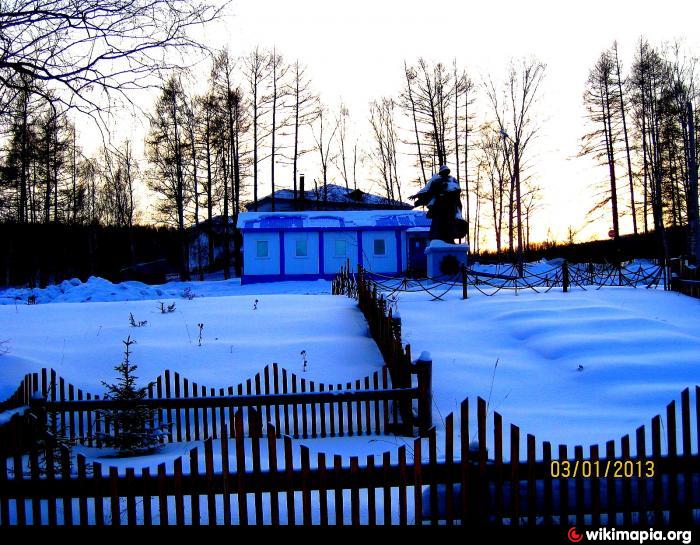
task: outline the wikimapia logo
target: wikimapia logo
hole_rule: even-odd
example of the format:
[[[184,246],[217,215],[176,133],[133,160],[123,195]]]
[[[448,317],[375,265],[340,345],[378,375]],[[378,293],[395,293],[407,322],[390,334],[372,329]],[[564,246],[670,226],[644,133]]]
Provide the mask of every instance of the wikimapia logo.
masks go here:
[[[671,530],[667,531],[650,529],[646,530],[618,530],[614,528],[606,528],[602,527],[595,530],[586,530],[580,533],[575,526],[569,529],[567,533],[568,540],[573,543],[578,543],[584,540],[584,536],[587,541],[614,541],[633,542],[642,544],[651,541],[679,541],[685,545],[692,543],[692,530]]]

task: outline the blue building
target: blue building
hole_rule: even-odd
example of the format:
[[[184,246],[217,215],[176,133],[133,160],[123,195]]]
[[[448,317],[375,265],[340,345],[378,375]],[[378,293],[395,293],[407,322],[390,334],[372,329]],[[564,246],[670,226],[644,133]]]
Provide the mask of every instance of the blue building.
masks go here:
[[[373,210],[365,211],[246,212],[239,214],[237,226],[243,236],[243,284],[262,282],[297,280],[331,279],[347,261],[353,269],[359,264],[372,272],[390,275],[402,273],[409,267],[413,270],[425,269],[425,250],[430,224],[424,212],[409,210]]]

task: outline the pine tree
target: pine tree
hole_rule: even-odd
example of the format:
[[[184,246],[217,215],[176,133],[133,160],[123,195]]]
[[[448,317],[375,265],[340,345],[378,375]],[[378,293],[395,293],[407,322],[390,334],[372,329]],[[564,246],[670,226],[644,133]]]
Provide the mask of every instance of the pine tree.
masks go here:
[[[102,383],[108,389],[104,399],[131,402],[129,408],[118,408],[101,411],[98,417],[103,423],[110,422],[113,429],[112,433],[101,433],[99,438],[106,447],[116,449],[119,456],[132,456],[151,452],[160,448],[160,438],[167,428],[168,424],[157,421],[156,411],[138,403],[147,398],[148,386],[140,387],[136,384],[137,377],[134,373],[138,366],[131,363],[131,346],[136,343],[129,335],[124,342],[125,347],[124,360],[114,368],[118,374],[118,381],[114,384]],[[106,430],[106,426],[101,427]]]

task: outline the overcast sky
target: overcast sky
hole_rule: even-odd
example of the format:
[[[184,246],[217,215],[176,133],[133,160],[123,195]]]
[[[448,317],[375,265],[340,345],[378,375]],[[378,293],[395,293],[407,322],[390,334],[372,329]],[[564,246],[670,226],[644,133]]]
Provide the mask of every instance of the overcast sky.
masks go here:
[[[289,60],[298,58],[308,66],[314,85],[325,104],[336,108],[342,98],[359,130],[365,134],[369,102],[384,95],[397,95],[402,85],[402,60],[414,61],[420,56],[451,65],[453,59],[468,69],[479,87],[487,75],[501,79],[511,58],[535,56],[547,64],[540,105],[541,133],[531,152],[532,174],[543,189],[543,208],[535,219],[534,241],[544,239],[549,228],[554,236],[564,237],[569,224],[578,229],[585,224],[585,212],[592,204],[589,187],[606,176],[606,169],[596,168],[590,160],[577,158],[580,138],[586,130],[582,98],[587,72],[602,50],[618,40],[623,66],[629,66],[640,34],[655,44],[680,39],[696,54],[700,53],[697,31],[700,20],[700,2],[675,0],[653,1],[589,0],[585,2],[516,1],[384,0],[356,0],[349,2],[310,0],[234,0],[225,19],[205,32],[207,43],[219,47],[227,44],[234,55],[244,54],[256,45],[275,47]],[[581,238],[606,236],[610,220],[596,223],[581,233]],[[301,167],[312,177],[315,164],[310,156]],[[622,231],[629,231],[629,222],[622,221]],[[480,93],[479,98],[484,105],[485,96]]]

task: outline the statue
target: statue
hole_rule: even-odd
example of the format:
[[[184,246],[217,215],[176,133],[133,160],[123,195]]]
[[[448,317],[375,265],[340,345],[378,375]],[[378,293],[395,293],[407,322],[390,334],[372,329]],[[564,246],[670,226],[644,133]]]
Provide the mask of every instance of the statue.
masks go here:
[[[449,244],[454,244],[454,240],[465,237],[468,230],[467,224],[462,218],[462,209],[460,196],[461,190],[459,183],[454,177],[450,176],[450,169],[444,165],[440,167],[438,174],[433,175],[424,188],[410,198],[415,201],[414,206],[428,206],[427,217],[431,219],[430,240],[439,240]]]

